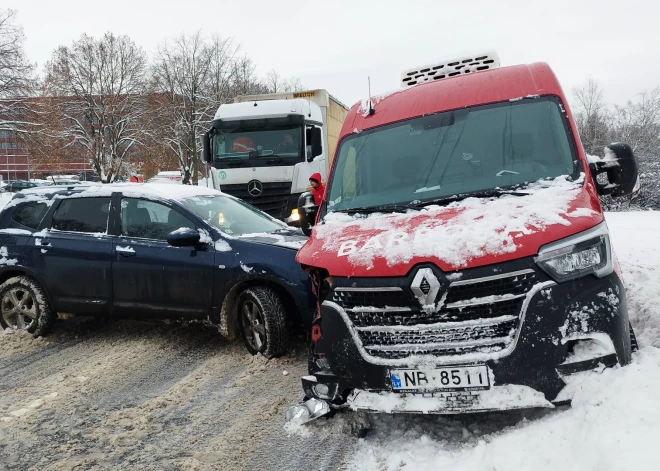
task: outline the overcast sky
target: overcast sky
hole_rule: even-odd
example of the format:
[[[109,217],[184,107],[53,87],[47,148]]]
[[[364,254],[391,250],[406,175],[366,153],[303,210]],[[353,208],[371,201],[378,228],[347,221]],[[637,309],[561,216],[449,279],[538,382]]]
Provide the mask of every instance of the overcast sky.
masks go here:
[[[350,106],[367,94],[367,76],[371,77],[373,94],[398,88],[399,74],[405,69],[455,55],[463,51],[496,50],[503,65],[547,61],[558,76],[567,95],[591,75],[601,83],[609,102],[622,103],[644,89],[660,86],[660,2],[649,0],[556,0],[540,2],[511,0],[398,0],[328,0],[324,1],[254,0],[113,0],[100,2],[76,0],[0,0],[0,7],[18,10],[18,20],[27,35],[26,51],[31,60],[43,66],[57,45],[69,45],[83,33],[97,37],[108,31],[129,36],[149,53],[164,39],[200,29],[205,33],[234,38],[257,64],[260,75],[274,68],[282,75],[298,77],[306,88],[324,88]]]

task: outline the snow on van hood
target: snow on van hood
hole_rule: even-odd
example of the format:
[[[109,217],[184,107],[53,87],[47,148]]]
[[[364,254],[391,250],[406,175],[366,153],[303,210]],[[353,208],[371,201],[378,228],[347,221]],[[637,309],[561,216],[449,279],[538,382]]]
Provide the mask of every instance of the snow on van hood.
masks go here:
[[[404,276],[416,263],[431,262],[446,272],[507,261],[536,254],[542,245],[591,228],[603,220],[596,194],[591,181],[584,182],[584,176],[573,182],[564,177],[534,183],[523,191],[530,194],[525,196],[508,195],[491,198],[469,198],[443,206],[430,206],[420,210],[412,210],[406,213],[361,215],[351,216],[344,213],[329,213],[322,224],[315,226],[309,241],[300,251],[296,259],[302,264],[326,268],[332,276]]]

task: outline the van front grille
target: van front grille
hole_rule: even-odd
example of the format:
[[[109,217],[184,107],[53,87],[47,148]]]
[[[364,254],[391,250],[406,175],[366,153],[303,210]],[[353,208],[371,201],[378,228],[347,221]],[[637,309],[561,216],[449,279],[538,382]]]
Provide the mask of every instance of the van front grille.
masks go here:
[[[377,292],[372,288],[350,288],[350,292],[336,288],[330,300],[343,307],[350,322],[357,332],[361,345],[370,356],[385,359],[402,359],[422,355],[459,357],[466,354],[477,353],[493,354],[505,350],[512,345],[520,328],[520,317],[525,301],[538,279],[531,269],[497,276],[454,282],[446,290],[446,296],[441,292],[437,298],[444,301],[434,309],[422,309],[419,302],[411,292],[399,287],[381,288]]]

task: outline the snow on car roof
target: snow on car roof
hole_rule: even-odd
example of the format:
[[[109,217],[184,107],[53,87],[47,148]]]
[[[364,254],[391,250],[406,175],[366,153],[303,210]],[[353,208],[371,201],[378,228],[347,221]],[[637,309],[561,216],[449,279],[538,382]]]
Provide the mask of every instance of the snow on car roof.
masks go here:
[[[153,183],[118,183],[116,184],[110,184],[94,186],[73,185],[69,186],[55,186],[35,188],[22,191],[27,195],[33,195],[50,194],[68,190],[66,189],[76,190],[76,195],[83,196],[109,196],[113,193],[117,192],[121,192],[125,195],[136,196],[148,196],[166,199],[172,199],[179,200],[196,196],[209,196],[223,194],[215,189],[200,186],[186,185],[181,184],[177,185]]]

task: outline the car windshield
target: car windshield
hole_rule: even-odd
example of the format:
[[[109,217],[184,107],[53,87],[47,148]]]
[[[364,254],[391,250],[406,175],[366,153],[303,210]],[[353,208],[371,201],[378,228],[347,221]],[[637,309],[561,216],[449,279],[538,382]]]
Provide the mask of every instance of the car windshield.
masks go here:
[[[255,233],[267,233],[282,230],[284,226],[275,222],[266,214],[239,200],[220,195],[201,195],[182,199],[183,205],[197,214],[207,222],[226,234],[235,235],[241,235]]]
[[[348,211],[359,208],[376,208],[380,206],[419,204],[472,193],[491,192],[498,189],[519,188],[530,182],[566,175],[577,177],[576,155],[566,118],[556,97],[537,97],[434,114],[397,123],[354,134],[342,141],[336,160],[328,192],[328,211]]]
[[[241,127],[219,129],[213,139],[214,155],[214,162],[216,167],[221,168],[246,166],[255,167],[263,166],[294,165],[303,160],[303,152],[302,125],[268,125],[260,122],[260,125],[248,126],[249,122]]]

